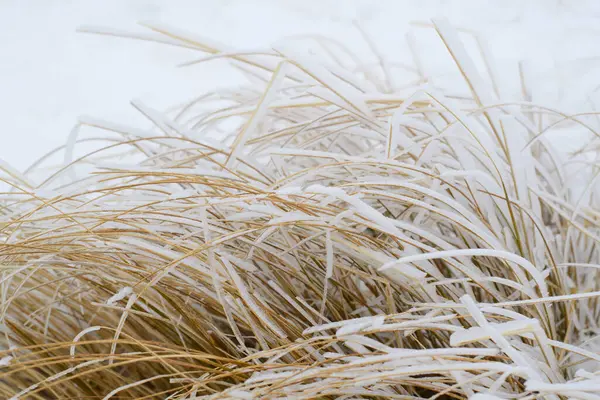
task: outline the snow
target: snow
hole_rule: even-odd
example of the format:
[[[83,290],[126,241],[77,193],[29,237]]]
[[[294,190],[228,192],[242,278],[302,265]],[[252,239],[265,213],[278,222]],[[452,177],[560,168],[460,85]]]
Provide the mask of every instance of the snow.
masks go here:
[[[0,367],[8,366],[12,360],[14,358],[11,356],[5,356],[0,359]]]
[[[153,286],[169,274],[221,304],[239,346],[250,355],[237,322],[254,319],[264,326],[253,333],[265,350],[279,338],[283,344],[290,336],[276,312],[281,308],[251,278],[263,279],[263,261],[253,258],[253,251],[266,248],[286,266],[301,269],[297,255],[303,243],[311,243],[311,259],[319,255],[326,267],[322,306],[304,294],[303,283],[288,295],[273,279],[267,284],[313,326],[303,330],[307,340],[331,340],[332,355],[349,355],[341,347],[357,353],[339,361],[361,369],[366,360],[379,363],[364,369],[337,371],[339,365],[315,367],[301,372],[277,368],[252,376],[246,383],[303,377],[318,383],[326,367],[334,371],[328,378],[351,378],[356,388],[382,383],[392,377],[441,373],[451,376],[468,397],[478,388],[470,376],[474,370],[488,370],[498,377],[488,393],[469,398],[491,400],[511,374],[527,378],[528,389],[551,393],[568,390],[597,391],[599,381],[565,383],[553,348],[593,360],[583,367],[598,367],[597,349],[550,340],[538,322],[505,307],[528,305],[553,321],[551,302],[597,297],[600,292],[583,289],[579,293],[551,296],[548,265],[540,236],[532,236],[531,255],[516,255],[515,241],[503,240],[500,219],[507,211],[478,189],[474,196],[483,217],[489,215],[489,225],[465,202],[444,197],[454,178],[463,175],[491,193],[500,191],[492,173],[481,172],[501,160],[477,161],[472,151],[457,143],[455,164],[465,161],[464,172],[443,172],[449,182],[432,182],[420,168],[394,160],[398,146],[413,147],[399,129],[417,121],[407,114],[408,102],[392,116],[388,133],[374,121],[370,129],[347,129],[357,135],[387,137],[387,148],[356,156],[291,148],[279,150],[282,171],[295,165],[284,165],[284,158],[307,157],[357,161],[382,156],[380,165],[406,171],[407,181],[369,172],[352,181],[339,180],[327,167],[304,175],[282,174],[284,179],[275,185],[257,184],[263,193],[223,198],[188,189],[169,197],[150,193],[119,199],[120,193],[91,198],[76,209],[84,213],[105,212],[157,198],[165,210],[177,206],[177,199],[196,198],[193,212],[183,211],[179,217],[136,208],[100,224],[106,229],[119,228],[140,217],[149,231],[178,233],[165,242],[124,234],[111,247],[162,264],[146,286]],[[435,87],[456,84],[458,71],[444,45],[451,51],[481,106],[507,100],[517,96],[516,61],[524,58],[523,73],[535,76],[525,96],[554,108],[582,112],[596,107],[595,49],[586,40],[594,35],[595,11],[582,3],[518,2],[463,2],[456,10],[438,1],[369,3],[355,0],[342,10],[337,1],[321,0],[310,7],[298,1],[180,1],[59,2],[0,4],[0,45],[7,45],[0,64],[0,104],[4,109],[5,161],[0,161],[0,171],[33,192],[24,194],[55,199],[73,188],[36,189],[34,178],[21,171],[51,147],[65,146],[55,162],[66,167],[82,152],[78,140],[89,135],[89,125],[104,128],[106,135],[150,136],[149,119],[167,134],[184,128],[164,118],[165,106],[186,100],[216,86],[237,84],[238,75],[217,58],[209,56],[173,46],[170,38],[163,45],[110,38],[112,32],[133,30],[143,37],[153,34],[132,23],[139,19],[152,21],[142,25],[160,30],[165,21],[183,37],[201,37],[209,53],[215,48],[234,54],[245,47],[259,49],[283,35],[314,32],[342,39],[361,54],[385,65],[385,73],[416,56],[408,48],[432,48],[419,54],[418,73],[436,78]],[[275,73],[260,102],[247,108],[252,116],[238,136],[232,138],[230,157],[221,159],[226,167],[251,157],[252,136],[267,105],[307,101],[274,90],[294,73],[292,64],[299,59],[306,73],[304,84],[318,79],[324,86],[310,91],[366,119],[373,99],[343,71],[327,70],[314,63],[310,48],[293,52],[279,41],[272,46],[291,56],[285,70]],[[432,311],[413,319],[407,313],[382,315],[387,294],[370,294],[370,277],[357,275],[356,285],[367,302],[344,310],[344,314],[362,316],[376,310],[373,316],[330,322],[324,317],[329,285],[335,290],[348,273],[346,255],[375,268],[410,290],[423,290]],[[559,204],[561,197],[546,194],[541,185],[525,185],[539,166],[527,161],[533,151],[520,136],[522,114],[510,111],[510,118],[492,120],[515,125],[505,140],[517,171],[518,200],[536,202],[534,195]],[[95,163],[109,174],[153,171],[158,175],[197,174],[230,179],[231,173],[218,171],[208,161],[193,169],[158,162],[164,153],[152,153],[144,165]],[[448,332],[453,347],[492,340],[492,348],[393,350],[389,339],[395,332],[399,343],[420,329]],[[477,136],[465,142],[488,149],[493,143],[466,109],[449,107],[457,120],[446,133],[450,141]],[[116,286],[105,304],[122,313],[110,349],[109,363],[113,364],[116,345],[138,295],[124,281]],[[359,233],[392,235],[404,244],[402,251],[346,239],[344,227]],[[465,228],[467,249],[456,248],[452,236],[432,227],[432,214]],[[372,201],[379,197],[420,209],[413,219],[392,218]],[[502,302],[476,303],[470,286],[476,282],[495,300],[497,283],[516,291]],[[500,259],[510,271],[505,277],[490,277],[477,269],[474,258]],[[579,203],[571,209],[568,204],[555,212],[590,238],[598,238],[592,229],[578,224]],[[479,45],[465,30],[454,31],[452,25],[482,32],[489,47],[470,62],[471,47]],[[246,232],[226,229],[228,220],[263,220],[265,229],[251,227]],[[52,220],[64,210],[48,207],[38,211],[42,227],[59,225]],[[424,85],[413,100],[422,95],[440,100],[440,108],[454,102]],[[419,151],[420,162],[445,164],[443,157],[429,147],[430,155]],[[102,328],[94,325],[74,334],[69,354],[74,357],[77,343],[83,336]],[[215,290],[194,281],[185,268],[211,277]],[[449,21],[409,28],[408,21],[447,16]],[[74,34],[78,25],[99,26],[103,35]],[[247,251],[223,245],[237,235],[252,247]],[[435,263],[439,258],[461,273],[445,277]],[[456,300],[465,286],[460,305],[450,303],[435,291],[441,285],[448,286],[449,300]],[[494,56],[494,83],[479,73]],[[286,232],[287,225],[305,220],[300,237]],[[50,383],[88,364],[82,363],[45,379]],[[483,360],[442,356],[489,356],[501,351],[505,358]],[[304,196],[307,207],[288,208],[286,200]],[[268,366],[289,355],[278,350],[268,353]],[[400,81],[372,82],[388,93]],[[191,246],[178,246],[202,230],[205,235]],[[534,340],[540,351],[530,352],[530,342],[517,342],[514,335]],[[367,38],[350,23],[355,17],[371,36]],[[220,204],[226,211],[214,218],[207,208]],[[300,345],[319,361],[323,359],[314,347]],[[156,314],[144,300],[137,304],[150,314]],[[390,100],[401,102],[404,94],[389,93]],[[98,184],[94,175],[77,186]],[[533,205],[533,222],[543,214]],[[0,359],[0,367],[9,365],[11,356]],[[25,207],[34,207],[43,200],[36,198]],[[232,395],[246,396],[246,392],[231,389]],[[337,214],[321,211],[329,204]],[[576,142],[571,136],[563,137],[569,145]],[[75,167],[69,168],[73,180],[77,178]],[[27,395],[37,384],[19,392]],[[577,135],[577,127],[563,132]],[[572,61],[585,54],[587,61]],[[382,185],[400,190],[379,190]],[[112,390],[111,396],[129,385]],[[189,144],[174,146],[176,152]],[[412,42],[403,40],[407,31]]]
[[[485,394],[479,393],[470,397],[469,400],[502,400],[499,397],[488,394]]]
[[[107,300],[106,304],[109,305],[113,305],[124,299],[132,293],[133,293],[133,289],[130,287],[125,287],[121,289]]]
[[[101,329],[101,327],[99,326],[91,326],[89,327],[84,329],[76,335],[73,339],[73,343],[74,343],[78,342],[84,335],[88,333],[97,331]],[[74,358],[76,345],[72,344],[70,347],[70,356]]]
[[[600,3],[592,1],[442,1],[348,0],[341,8],[336,0],[302,1],[246,0],[132,0],[76,1],[54,0],[0,1],[0,106],[2,110],[2,159],[21,172],[50,149],[64,145],[80,114],[139,127],[148,126],[148,122],[129,103],[131,98],[140,98],[152,108],[160,110],[239,77],[234,72],[223,68],[223,59],[181,68],[174,66],[205,56],[171,46],[75,32],[77,27],[87,25],[145,33],[149,32],[136,24],[139,20],[163,22],[236,49],[265,47],[283,37],[308,33],[323,34],[342,40],[361,54],[367,54],[369,47],[352,21],[356,19],[376,44],[379,53],[393,61],[412,63],[410,44],[405,39],[407,32],[414,40],[413,47],[428,43],[432,50],[419,56],[419,67],[429,72],[456,72],[449,57],[438,57],[446,52],[432,27],[408,27],[411,21],[430,23],[431,18],[443,16],[456,26],[484,33],[490,52],[497,60],[495,70],[509,86],[501,89],[509,94],[521,89],[516,87],[517,61],[523,59],[525,73],[537,77],[538,87],[533,92],[534,101],[561,105],[568,109],[582,104],[588,95],[594,104],[599,100],[596,88],[598,70],[595,32],[600,12]],[[466,41],[467,51],[476,44]],[[556,78],[550,83],[545,77]],[[585,61],[573,61],[584,56]]]
[[[481,327],[472,327],[465,330],[455,332],[451,335],[450,342],[451,346],[457,346],[465,344],[489,339],[490,335],[486,329]],[[501,324],[494,325],[493,328],[503,335],[511,335],[522,334],[533,331],[532,325],[532,320],[527,319],[525,320],[519,320],[511,321]]]

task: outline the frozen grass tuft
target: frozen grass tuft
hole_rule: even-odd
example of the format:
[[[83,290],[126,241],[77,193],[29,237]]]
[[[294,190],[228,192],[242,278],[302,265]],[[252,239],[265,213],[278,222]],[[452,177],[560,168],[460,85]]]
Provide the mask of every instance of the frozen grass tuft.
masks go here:
[[[485,75],[475,66],[454,29],[443,20],[433,23],[450,55],[457,67],[454,90],[431,84],[415,54],[416,66],[390,63],[369,41],[379,63],[373,67],[336,42],[314,37],[319,56],[310,56],[292,47],[238,52],[179,30],[148,23],[149,33],[133,34],[88,28],[83,30],[160,42],[198,52],[189,65],[224,57],[249,78],[249,84],[209,93],[163,113],[137,101],[132,103],[155,127],[146,130],[84,117],[70,134],[67,144],[22,174],[2,164],[2,181],[11,188],[1,195],[1,306],[0,397],[15,399],[133,398],[138,399],[316,399],[600,399],[600,278],[600,192],[596,114],[569,115],[528,101],[527,82],[521,82],[522,99],[505,99],[486,49],[481,50]],[[576,154],[566,155],[547,136],[557,128],[589,131],[589,139]],[[98,147],[83,156],[77,150],[81,141]],[[64,154],[55,168],[48,164],[56,154]]]

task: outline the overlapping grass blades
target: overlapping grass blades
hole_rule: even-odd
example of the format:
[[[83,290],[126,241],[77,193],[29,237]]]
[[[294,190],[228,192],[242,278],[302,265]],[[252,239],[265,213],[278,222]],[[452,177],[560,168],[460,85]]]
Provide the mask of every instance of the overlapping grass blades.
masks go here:
[[[443,20],[434,24],[467,85],[470,96],[426,85],[420,68],[399,69],[383,60],[375,69],[362,69],[361,59],[339,44],[318,38],[324,58],[316,59],[289,49],[236,52],[179,30],[148,23],[151,35],[83,29],[162,42],[202,53],[206,59],[226,57],[257,84],[209,93],[164,114],[138,102],[133,103],[156,127],[146,130],[83,117],[63,150],[65,162],[39,182],[32,179],[44,161],[23,175],[4,166],[3,181],[12,187],[2,195],[2,234],[0,397],[16,399],[152,398],[185,399],[265,398],[516,399],[600,399],[597,346],[599,312],[600,218],[597,151],[598,137],[588,115],[574,116],[523,101],[501,99],[493,73],[481,75],[468,56],[455,31]],[[587,159],[578,173],[589,176],[589,187],[575,188],[564,158],[545,134],[557,126],[589,129],[591,139],[576,156]],[[107,136],[96,151],[77,156],[77,142]]]

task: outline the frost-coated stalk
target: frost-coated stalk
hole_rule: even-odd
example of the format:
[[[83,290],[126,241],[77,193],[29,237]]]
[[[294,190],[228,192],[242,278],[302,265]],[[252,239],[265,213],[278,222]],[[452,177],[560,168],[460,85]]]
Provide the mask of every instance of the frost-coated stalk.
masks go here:
[[[82,116],[65,144],[21,174],[1,161],[2,181],[11,188],[2,194],[0,299],[1,305],[0,398],[15,399],[133,398],[138,399],[424,399],[600,399],[599,308],[600,282],[599,124],[594,113],[570,114],[512,97],[482,40],[478,40],[485,71],[480,71],[465,50],[458,33],[445,20],[433,23],[457,68],[452,88],[437,84],[428,76],[415,35],[408,35],[416,66],[394,63],[368,38],[378,66],[329,38],[313,37],[316,55],[308,56],[291,42],[276,49],[239,51],[171,27],[147,23],[150,33],[130,33],[87,27],[84,31],[159,42],[202,54],[187,66],[223,57],[249,78],[249,84],[213,91],[163,113],[135,100],[132,105],[153,124],[148,130]],[[574,155],[565,155],[547,135],[559,128],[590,132],[590,140]],[[591,184],[575,188],[573,167]],[[101,144],[85,155],[78,150],[81,142]]]

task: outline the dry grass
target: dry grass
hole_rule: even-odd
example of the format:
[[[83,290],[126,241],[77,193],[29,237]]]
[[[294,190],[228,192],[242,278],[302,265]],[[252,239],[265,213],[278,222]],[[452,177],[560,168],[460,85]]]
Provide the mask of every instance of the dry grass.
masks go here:
[[[41,399],[359,398],[422,399],[600,399],[599,357],[594,340],[599,332],[600,205],[598,201],[598,136],[588,119],[596,115],[571,116],[524,101],[508,103],[499,100],[494,79],[480,77],[454,31],[443,20],[434,24],[470,89],[469,97],[424,85],[419,67],[400,70],[385,62],[363,73],[358,59],[338,44],[318,39],[325,57],[318,62],[293,52],[231,53],[204,44],[187,33],[151,25],[152,35],[134,35],[225,58],[259,84],[214,92],[165,113],[134,104],[156,127],[150,131],[84,118],[72,133],[64,152],[64,162],[42,182],[31,183],[44,161],[23,175],[4,167],[3,181],[12,187],[1,196],[1,307],[0,398]],[[589,187],[579,190],[545,134],[558,126],[590,129],[592,139],[573,160],[587,160],[577,172],[589,176]],[[103,138],[97,150],[76,158],[76,143],[99,136]],[[396,76],[412,74],[411,83],[400,88]],[[96,127],[96,136],[79,133]]]

